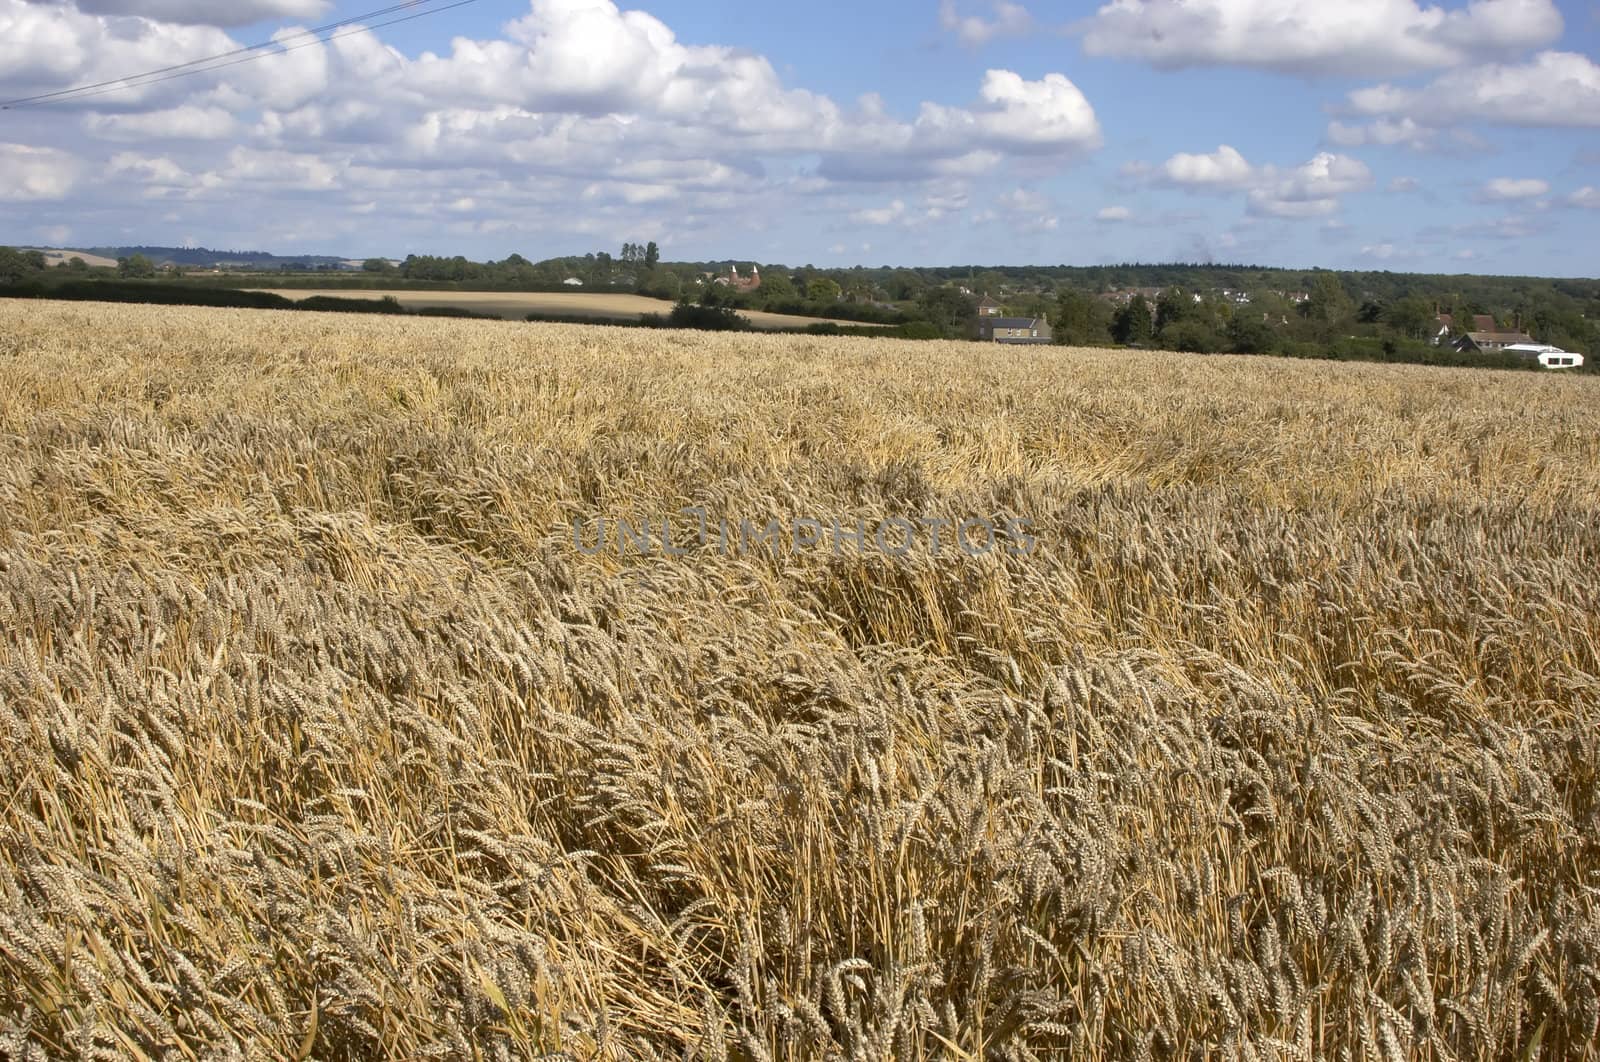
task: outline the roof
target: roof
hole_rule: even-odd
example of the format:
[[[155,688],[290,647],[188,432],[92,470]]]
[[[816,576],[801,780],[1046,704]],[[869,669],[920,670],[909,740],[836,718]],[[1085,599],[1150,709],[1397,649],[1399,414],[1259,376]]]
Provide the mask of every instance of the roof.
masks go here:
[[[1518,332],[1480,331],[1466,333],[1465,338],[1478,345],[1490,344],[1503,345],[1533,345],[1538,343],[1535,339],[1527,334]]]
[[[1002,305],[987,294],[980,299],[978,304],[980,308],[985,307],[998,307]]]
[[[1494,333],[1498,331],[1492,315],[1482,314],[1474,314],[1473,319],[1476,332],[1481,333]]]
[[[986,320],[985,325],[997,328],[1022,329],[1032,329],[1040,327],[1039,318],[1002,317],[994,317]]]

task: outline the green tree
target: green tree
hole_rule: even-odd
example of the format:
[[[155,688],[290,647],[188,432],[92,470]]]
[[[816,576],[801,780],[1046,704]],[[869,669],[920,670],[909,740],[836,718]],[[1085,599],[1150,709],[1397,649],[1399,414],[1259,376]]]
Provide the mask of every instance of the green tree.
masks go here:
[[[642,293],[658,298],[676,300],[683,294],[683,283],[678,274],[668,269],[655,268],[649,271],[643,279],[640,289]]]
[[[1175,351],[1198,353],[1212,353],[1218,350],[1222,344],[1220,338],[1207,323],[1196,318],[1175,322],[1161,333],[1163,344]]]
[[[1239,313],[1230,321],[1227,330],[1228,347],[1235,353],[1244,354],[1264,354],[1272,352],[1277,347],[1277,337],[1271,327],[1259,317],[1249,313]]]
[[[1169,327],[1194,316],[1197,305],[1190,294],[1177,287],[1171,287],[1163,291],[1157,299],[1155,328],[1158,333],[1165,333]]]
[[[660,261],[660,251],[658,246],[655,241],[650,241],[644,249],[643,260],[647,269],[655,269]]]
[[[1317,275],[1309,292],[1310,298],[1302,307],[1304,315],[1314,326],[1319,338],[1326,339],[1348,326],[1354,316],[1355,303],[1337,277],[1329,273],[1322,273]]]
[[[1111,342],[1112,311],[1107,302],[1071,288],[1061,290],[1056,301],[1053,317],[1053,330],[1055,341],[1060,344],[1079,346],[1105,345]]]
[[[810,280],[807,285],[806,292],[808,300],[822,304],[830,304],[838,301],[842,294],[842,289],[838,283],[828,278],[819,276]]]
[[[155,264],[145,255],[137,253],[131,256],[118,259],[118,272],[121,277],[131,279],[142,279],[153,278],[158,274]]]
[[[997,270],[987,270],[978,274],[968,285],[974,292],[980,295],[986,295],[998,301],[1003,301],[1008,287],[1008,278]]]
[[[1140,344],[1148,342],[1154,334],[1151,306],[1142,295],[1136,295],[1125,305],[1118,309],[1113,317],[1111,331],[1113,339],[1120,344]]]
[[[9,247],[0,247],[0,285],[18,285],[36,278],[41,269],[42,255],[37,257],[21,252]]]
[[[760,291],[763,301],[770,303],[795,300],[798,296],[794,283],[788,274],[782,271],[774,271],[763,276]]]
[[[964,295],[954,286],[927,288],[917,300],[917,311],[920,316],[936,326],[948,337],[967,335],[976,317],[976,302],[972,297]]]
[[[1387,307],[1382,314],[1382,323],[1395,332],[1408,338],[1419,339],[1429,338],[1435,330],[1435,322],[1431,304],[1419,297],[1413,296],[1398,300]]]
[[[393,273],[396,269],[388,260],[381,258],[369,258],[364,261],[362,267],[364,272],[380,274]]]

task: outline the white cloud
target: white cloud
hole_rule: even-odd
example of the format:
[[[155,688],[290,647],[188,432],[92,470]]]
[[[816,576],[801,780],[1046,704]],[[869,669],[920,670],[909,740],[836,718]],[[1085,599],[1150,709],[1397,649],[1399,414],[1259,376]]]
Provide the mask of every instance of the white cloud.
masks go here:
[[[320,154],[272,150],[259,150],[240,146],[229,153],[226,163],[215,176],[219,176],[229,183],[266,186],[278,190],[314,191],[335,189],[343,185],[347,169],[339,159]]]
[[[1114,205],[1101,208],[1096,215],[1096,220],[1104,222],[1124,222],[1132,219],[1132,211],[1124,206]]]
[[[1180,185],[1220,188],[1237,188],[1247,186],[1255,177],[1255,171],[1237,150],[1228,145],[1221,145],[1215,152],[1205,155],[1182,153],[1174,155],[1163,164],[1161,172],[1168,182]]]
[[[1300,0],[1113,0],[1077,26],[1088,54],[1137,58],[1166,69],[1218,64],[1253,67],[1295,74],[1332,75],[1397,75],[1421,69],[1447,68],[1490,56],[1501,56],[1547,45],[1560,37],[1564,22],[1553,0],[1474,0],[1461,10],[1419,5],[1415,0],[1340,0],[1336,3],[1305,3]]]
[[[183,201],[170,223],[192,233],[208,222],[285,239],[290,230],[327,241],[371,225],[359,211],[391,218],[393,231],[422,232],[436,247],[470,235],[576,233],[594,242],[701,233],[702,243],[739,226],[822,224],[856,214],[907,231],[965,212],[975,182],[1016,168],[1031,183],[1100,146],[1102,134],[1093,105],[1067,76],[988,69],[970,91],[900,111],[871,94],[849,104],[786,82],[766,57],[733,47],[683,42],[662,20],[607,0],[529,0],[523,14],[487,39],[456,38],[435,53],[407,56],[375,34],[360,34],[225,70],[23,114],[32,123],[9,139],[70,145],[83,162],[49,182],[17,176],[0,195],[64,194],[76,172],[97,173],[95,206],[111,216],[121,207],[138,226],[162,221],[143,200]],[[0,97],[33,94],[229,51],[241,44],[217,27],[247,18],[170,0],[141,18],[118,13],[136,7],[105,0],[90,11],[76,4],[0,0]],[[1020,222],[1047,231],[1060,223],[1050,202],[1042,198],[1012,205]],[[319,7],[314,0],[245,0],[276,16],[307,16]],[[976,8],[966,9],[998,27],[1019,25],[1010,7]],[[260,220],[293,214],[294,224]]]
[[[1415,90],[1386,83],[1349,93],[1348,106],[1353,113],[1368,116],[1397,116],[1416,124],[1439,127],[1462,123],[1480,123],[1525,126],[1600,128],[1600,65],[1578,53],[1547,51],[1521,64],[1487,64],[1450,72]]]
[[[1533,178],[1511,178],[1501,177],[1488,181],[1481,191],[1481,198],[1492,201],[1505,201],[1535,199],[1548,193],[1551,185],[1545,180]]]
[[[332,6],[328,0],[185,0],[77,0],[75,7],[88,14],[131,16],[180,24],[200,24],[226,27],[241,26],[269,19],[304,19],[319,18]]]
[[[1052,203],[1048,197],[1036,191],[1020,188],[1016,188],[998,197],[997,202],[1000,207],[1012,213],[1023,214],[1038,214],[1046,212],[1051,209]]]
[[[1424,128],[1407,116],[1400,119],[1382,118],[1367,124],[1348,124],[1335,120],[1327,128],[1327,139],[1336,146],[1353,147],[1370,145],[1385,146],[1403,146],[1422,151],[1429,150],[1435,145],[1436,131]]]
[[[1382,261],[1412,261],[1424,257],[1426,252],[1419,248],[1401,245],[1386,241],[1376,244],[1363,246],[1360,251],[1360,257]]]
[[[57,149],[10,143],[0,143],[0,201],[42,201],[63,199],[76,183],[81,171],[81,163],[72,155]]]
[[[40,4],[22,0],[0,0],[0,94],[14,98],[130,75],[223,53],[239,47],[228,35],[212,27],[188,26],[143,19],[117,18],[83,13],[70,4]],[[159,96],[172,98],[190,87],[174,80],[157,86],[120,90],[113,99],[120,106]],[[113,97],[103,96],[94,98],[101,103]]]
[[[1566,203],[1571,206],[1592,209],[1600,209],[1600,188],[1593,186],[1586,186],[1573,193],[1566,199]]]
[[[955,34],[962,43],[972,47],[980,46],[997,37],[1020,35],[1032,28],[1033,20],[1026,7],[1008,0],[992,0],[994,16],[988,19],[959,13],[955,0],[941,0],[939,15],[941,27],[946,31]]]
[[[1417,178],[1408,176],[1400,176],[1391,179],[1387,186],[1389,192],[1402,193],[1407,193],[1419,190],[1420,184]]]
[[[1271,165],[1253,166],[1235,148],[1223,144],[1214,152],[1207,154],[1178,153],[1170,158],[1160,167],[1160,180],[1170,185],[1204,191],[1245,191],[1250,212],[1258,216],[1292,219],[1325,216],[1337,211],[1340,197],[1370,187],[1374,178],[1366,164],[1344,155],[1322,152],[1298,167],[1287,170]]]
[[[114,176],[129,178],[144,184],[172,186],[178,186],[189,182],[192,178],[185,170],[170,158],[162,156],[145,156],[131,152],[121,152],[111,158],[107,172]]]
[[[210,140],[226,138],[236,131],[237,123],[232,113],[221,107],[205,107],[186,104],[175,108],[141,113],[87,114],[84,119],[84,129],[92,135],[109,140],[145,141],[152,139],[191,139]]]
[[[906,205],[903,200],[896,199],[885,207],[859,210],[850,215],[850,220],[859,224],[878,226],[889,225],[904,218],[906,214]]]
[[[978,147],[1026,153],[1055,153],[1091,150],[1101,145],[1101,130],[1093,108],[1075,84],[1061,74],[1049,74],[1032,82],[1009,70],[993,69],[986,71],[977,103],[969,108],[954,108],[925,103],[914,124],[905,131],[912,144],[935,148],[971,143]]]

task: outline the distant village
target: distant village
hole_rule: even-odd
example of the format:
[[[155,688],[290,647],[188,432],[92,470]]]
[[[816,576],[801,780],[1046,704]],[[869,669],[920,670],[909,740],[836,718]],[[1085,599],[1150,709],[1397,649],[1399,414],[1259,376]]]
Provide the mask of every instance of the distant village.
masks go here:
[[[23,249],[0,258],[0,284],[103,279],[240,285],[266,273],[303,287],[285,274],[365,273],[353,287],[440,285],[464,291],[580,292],[598,296],[624,292],[736,314],[753,311],[819,320],[818,329],[858,325],[916,339],[966,339],[1005,345],[1125,346],[1205,353],[1263,354],[1507,367],[1581,368],[1600,345],[1600,281],[1273,269],[1242,266],[1160,265],[1009,267],[790,267],[742,260],[663,262],[656,243],[629,243],[616,255],[606,252],[533,261],[516,254],[496,262],[414,254],[404,258],[282,257],[266,253],[180,248]]]

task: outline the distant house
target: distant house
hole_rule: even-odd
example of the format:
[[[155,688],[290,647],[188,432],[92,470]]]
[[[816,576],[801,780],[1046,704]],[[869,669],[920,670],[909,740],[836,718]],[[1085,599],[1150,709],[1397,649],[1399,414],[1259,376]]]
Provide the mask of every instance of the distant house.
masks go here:
[[[999,317],[1003,311],[1003,306],[986,294],[979,302],[977,311],[980,317]]]
[[[1499,352],[1511,347],[1541,347],[1534,338],[1520,329],[1520,313],[1512,330],[1503,330],[1497,327],[1491,314],[1473,315],[1474,329],[1457,338],[1452,345],[1457,351],[1465,353]]]
[[[1431,343],[1435,346],[1439,346],[1449,340],[1455,329],[1455,322],[1452,314],[1439,312],[1436,307],[1434,334],[1431,338]]]
[[[1581,367],[1584,363],[1584,356],[1579,353],[1565,351],[1558,347],[1542,344],[1513,344],[1503,349],[1505,353],[1536,359],[1544,368],[1559,369]]]
[[[563,282],[564,285],[572,287],[580,287],[584,286],[584,282],[580,279],[576,277],[568,277]]]
[[[978,322],[979,339],[985,342],[1017,345],[1048,344],[1053,343],[1053,332],[1047,318],[980,316]]]
[[[1114,290],[1104,293],[1101,297],[1112,304],[1118,306],[1124,306],[1130,303],[1137,297],[1143,297],[1153,308],[1165,289],[1154,287]]]
[[[715,277],[713,283],[721,286],[730,287],[737,291],[744,292],[752,292],[759,289],[762,283],[758,266],[753,265],[750,276],[742,276],[739,272],[737,265],[732,264],[728,275]]]
[[[1476,331],[1467,333],[1460,337],[1452,344],[1454,349],[1462,353],[1502,352],[1513,346],[1538,346],[1537,341],[1530,335],[1520,332],[1501,332],[1497,331],[1485,332]]]

